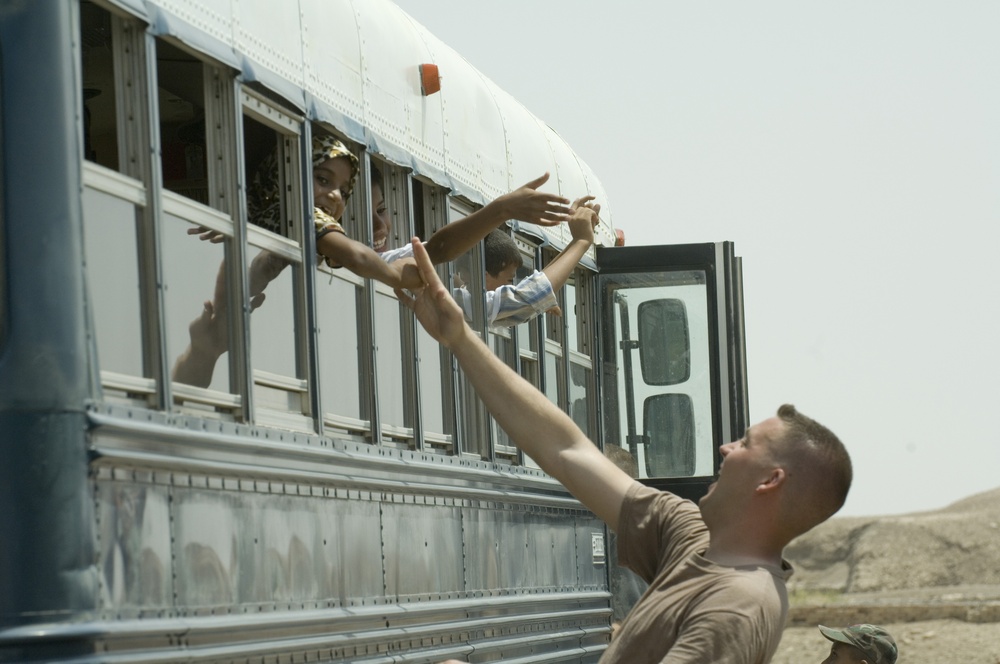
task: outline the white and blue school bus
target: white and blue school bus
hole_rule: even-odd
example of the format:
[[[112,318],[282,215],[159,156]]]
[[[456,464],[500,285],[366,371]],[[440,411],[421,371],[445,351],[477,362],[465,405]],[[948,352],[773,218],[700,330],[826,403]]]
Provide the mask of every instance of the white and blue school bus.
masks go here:
[[[730,243],[661,247],[615,247],[615,218],[599,179],[557,134],[391,3],[379,0],[11,0],[0,9],[0,662],[433,662],[455,657],[474,662],[593,662],[599,658],[631,592],[611,559],[612,542],[602,523],[520,453],[493,423],[454,362],[381,284],[317,263],[312,229],[311,139],[319,134],[339,137],[360,159],[360,179],[342,221],[351,237],[372,242],[370,180],[380,171],[396,244],[428,235],[547,170],[553,175],[544,188],[570,198],[593,193],[604,206],[596,244],[558,295],[562,315],[547,314],[507,330],[489,329],[479,299],[472,325],[501,357],[568,413],[604,451],[645,482],[697,498],[719,465],[717,447],[742,433],[747,417],[740,264]],[[254,171],[268,155],[277,156],[281,212],[278,230],[247,222]],[[544,265],[569,239],[565,227],[543,228],[513,221],[508,225],[528,269]],[[253,261],[277,255],[284,266],[257,309],[249,303]],[[207,300],[215,303],[212,338],[218,351],[209,359],[192,356],[194,338],[205,331]],[[460,270],[481,290],[479,249],[439,270],[446,280]],[[196,360],[206,380],[181,378],[179,359]]]

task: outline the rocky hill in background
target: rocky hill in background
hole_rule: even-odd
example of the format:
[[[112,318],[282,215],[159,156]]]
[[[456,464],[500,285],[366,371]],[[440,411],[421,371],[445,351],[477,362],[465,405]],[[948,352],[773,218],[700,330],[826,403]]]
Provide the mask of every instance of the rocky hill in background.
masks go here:
[[[874,517],[836,517],[792,542],[785,553],[796,569],[789,586],[792,599],[791,624],[812,624],[825,615],[826,624],[847,624],[851,622],[901,622],[947,618],[978,622],[1000,622],[1000,488],[972,496],[939,510],[901,515]]]
[[[900,648],[900,661],[909,664],[937,664],[941,662],[962,662],[966,664],[1000,664],[1000,488],[967,498],[940,510],[895,516],[834,518],[794,541],[785,551],[796,570],[789,585],[791,601],[788,624],[772,664],[787,664],[822,661],[831,646],[815,627],[819,624],[838,626],[864,622],[880,624],[893,634]]]
[[[792,542],[785,555],[797,568],[790,587],[795,590],[863,593],[982,584],[1000,585],[1000,488],[959,501],[940,510],[902,515],[875,517],[835,517]]]

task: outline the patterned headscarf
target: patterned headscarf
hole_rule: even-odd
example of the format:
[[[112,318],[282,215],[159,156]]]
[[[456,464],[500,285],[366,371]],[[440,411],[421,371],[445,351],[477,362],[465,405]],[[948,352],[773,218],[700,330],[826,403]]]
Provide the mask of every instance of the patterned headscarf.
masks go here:
[[[359,162],[356,156],[338,139],[332,136],[325,135],[323,136],[314,136],[312,142],[312,164],[314,169],[329,159],[344,157],[349,159],[351,167],[351,176],[348,184],[341,193],[346,202],[354,188],[359,171]]]
[[[250,222],[276,233],[280,233],[279,174],[277,151],[273,150],[259,165],[253,179],[248,196],[248,209]],[[345,157],[351,162],[351,178],[342,192],[345,202],[355,186],[359,169],[358,158],[338,139],[328,135],[313,137],[311,157],[313,169],[329,159]],[[313,215],[322,218],[325,222],[336,221],[317,207]]]

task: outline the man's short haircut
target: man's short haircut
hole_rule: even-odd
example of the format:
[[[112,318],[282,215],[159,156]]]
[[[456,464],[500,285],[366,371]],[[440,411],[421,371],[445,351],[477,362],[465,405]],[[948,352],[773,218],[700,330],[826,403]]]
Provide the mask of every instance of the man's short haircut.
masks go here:
[[[488,234],[484,240],[485,268],[490,275],[497,276],[505,268],[512,264],[520,265],[522,261],[521,253],[512,238],[500,229],[495,229]]]
[[[375,164],[373,160],[371,163],[371,187],[377,186],[385,193],[383,182],[383,176],[381,172]]]
[[[777,415],[785,427],[785,432],[775,450],[776,459],[786,470],[790,491],[784,517],[786,527],[792,537],[799,535],[830,517],[841,508],[845,501],[852,482],[853,471],[849,455],[839,438],[825,426],[798,412],[793,405],[785,404],[778,408]]]

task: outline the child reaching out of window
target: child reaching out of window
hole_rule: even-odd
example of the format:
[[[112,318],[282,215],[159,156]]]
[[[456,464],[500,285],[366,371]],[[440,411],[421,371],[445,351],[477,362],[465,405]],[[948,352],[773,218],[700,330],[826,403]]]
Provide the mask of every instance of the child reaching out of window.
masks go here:
[[[546,311],[559,313],[555,294],[563,287],[581,259],[594,241],[594,230],[599,220],[600,205],[593,203],[594,196],[585,196],[575,201],[571,207],[573,211],[568,221],[572,239],[560,253],[540,271],[536,270],[516,284],[512,282],[522,262],[521,254],[513,240],[499,228],[491,231],[484,241],[486,304],[487,325],[494,328],[511,327],[521,324]],[[463,287],[454,292],[457,301],[462,305],[467,318],[471,320],[471,295]]]

